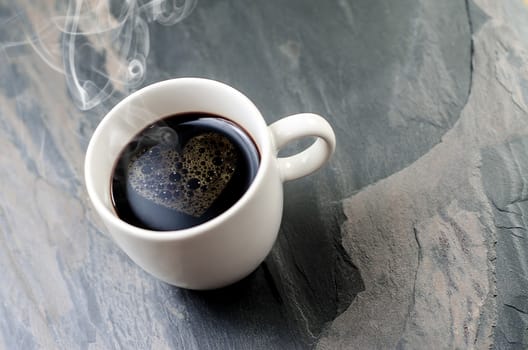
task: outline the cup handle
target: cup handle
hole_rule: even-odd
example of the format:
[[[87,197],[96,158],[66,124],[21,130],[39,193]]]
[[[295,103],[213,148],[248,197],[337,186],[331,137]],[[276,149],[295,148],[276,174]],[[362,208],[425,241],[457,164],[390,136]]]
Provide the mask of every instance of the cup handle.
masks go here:
[[[308,113],[302,113],[293,115],[280,119],[269,126],[274,142],[276,153],[286,144],[296,139],[311,136],[317,137],[316,141],[306,149],[297,154],[287,157],[277,157],[278,164],[283,181],[293,180],[310,174],[314,172],[322,166],[331,156],[335,149],[335,135],[329,123],[322,117],[316,114]]]

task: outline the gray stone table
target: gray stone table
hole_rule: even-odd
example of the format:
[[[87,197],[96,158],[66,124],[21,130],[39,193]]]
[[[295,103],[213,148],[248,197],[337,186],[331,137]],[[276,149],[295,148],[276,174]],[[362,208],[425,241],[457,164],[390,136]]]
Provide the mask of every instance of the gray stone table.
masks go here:
[[[0,349],[446,349],[522,349],[528,347],[528,47],[528,0],[399,0],[317,0],[261,1],[207,0],[166,2],[150,1],[68,1],[0,0]],[[285,184],[285,210],[279,238],[267,260],[245,280],[224,289],[205,292],[184,290],[162,283],[142,271],[112,242],[89,202],[84,185],[83,159],[90,136],[105,113],[128,93],[155,81],[182,76],[206,77],[229,83],[252,98],[270,123],[289,114],[306,111],[322,114],[332,123],[337,135],[337,151],[329,164],[314,175]],[[307,145],[303,142],[292,144],[286,152],[294,152]]]

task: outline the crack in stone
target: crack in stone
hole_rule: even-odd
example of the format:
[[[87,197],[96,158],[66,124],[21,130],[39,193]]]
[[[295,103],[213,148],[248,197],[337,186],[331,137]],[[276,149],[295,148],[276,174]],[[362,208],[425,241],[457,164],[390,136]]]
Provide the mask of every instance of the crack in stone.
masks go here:
[[[418,273],[421,262],[423,258],[423,252],[421,244],[418,237],[418,232],[417,228],[413,225],[413,235],[416,243],[417,249],[417,259],[415,273],[413,281],[413,284],[411,296],[411,302],[409,306],[405,322],[402,333],[403,336],[406,328],[411,316],[412,310],[414,309],[416,301],[416,285],[418,277]],[[400,345],[404,345],[402,343],[403,337],[401,337],[399,343]]]
[[[449,129],[448,127],[439,123],[436,123],[428,119],[422,118],[416,118],[412,117],[407,119],[410,121],[413,121],[419,123],[421,123],[432,126],[432,127],[443,130]],[[464,102],[467,103],[467,102],[468,101]]]
[[[474,41],[473,36],[474,32],[473,23],[471,16],[470,4],[469,3],[470,0],[465,0],[465,5],[468,23],[469,28],[470,42],[470,71],[469,84],[467,96],[464,106],[461,111],[463,111],[469,100],[472,90],[473,82],[474,62],[473,64],[474,56]]]
[[[521,309],[513,305],[505,303],[506,304],[502,304],[506,307],[513,309],[518,312],[524,314],[528,314],[528,312]]]
[[[521,226],[510,226],[494,225],[498,228],[503,229],[519,229],[525,231],[527,231],[527,229]],[[525,237],[520,237],[523,238]]]
[[[521,216],[522,218],[522,214],[517,212],[512,211],[505,209],[504,209],[500,207],[492,200],[490,200],[491,203],[496,210],[500,212],[505,213]],[[509,203],[507,206],[511,204],[513,203]]]

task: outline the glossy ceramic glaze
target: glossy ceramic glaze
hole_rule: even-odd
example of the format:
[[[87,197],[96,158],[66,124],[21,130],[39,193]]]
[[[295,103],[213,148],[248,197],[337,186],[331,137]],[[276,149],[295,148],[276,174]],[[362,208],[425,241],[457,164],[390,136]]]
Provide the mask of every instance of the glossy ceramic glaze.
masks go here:
[[[321,116],[308,113],[294,115],[281,119],[268,127],[259,111],[251,101],[240,92],[220,82],[197,78],[181,78],[156,83],[134,93],[115,106],[105,117],[95,131],[88,147],[85,162],[85,179],[90,199],[114,240],[135,262],[145,270],[163,281],[181,287],[192,289],[209,289],[221,287],[237,281],[252,272],[265,258],[275,242],[281,221],[283,205],[282,182],[307,175],[321,167],[329,158],[335,149],[335,137],[331,127]],[[187,112],[202,112],[220,115],[233,121],[240,126],[253,138],[260,152],[261,160],[256,177],[247,192],[227,211],[205,223],[188,229],[166,232],[150,231],[133,226],[119,219],[113,210],[110,193],[110,181],[114,164],[121,151],[137,132],[157,120],[170,115]],[[307,136],[314,136],[318,139],[309,147],[298,154],[284,158],[277,158],[278,150],[289,142]]]

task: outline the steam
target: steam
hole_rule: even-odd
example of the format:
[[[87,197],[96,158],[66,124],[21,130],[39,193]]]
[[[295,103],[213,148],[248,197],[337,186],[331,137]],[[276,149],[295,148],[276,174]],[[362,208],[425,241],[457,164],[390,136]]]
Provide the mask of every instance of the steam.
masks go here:
[[[176,131],[172,128],[168,126],[160,125],[156,125],[144,131],[142,135],[144,138],[143,142],[146,142],[156,144],[160,144],[164,146],[169,146],[176,149],[179,144],[179,137]],[[159,121],[158,124],[162,124]]]
[[[146,60],[150,50],[149,33],[149,23],[155,21],[163,25],[172,25],[182,20],[191,13],[196,4],[196,0],[69,0],[63,16],[56,16],[56,10],[50,10],[55,16],[48,16],[39,9],[17,13],[7,21],[0,24],[0,30],[4,30],[8,22],[26,22],[22,32],[24,36],[21,40],[6,41],[2,43],[1,49],[28,44],[48,66],[64,75],[67,86],[74,103],[80,110],[89,110],[111,97],[116,91],[129,92],[137,87],[144,81],[146,70]]]

